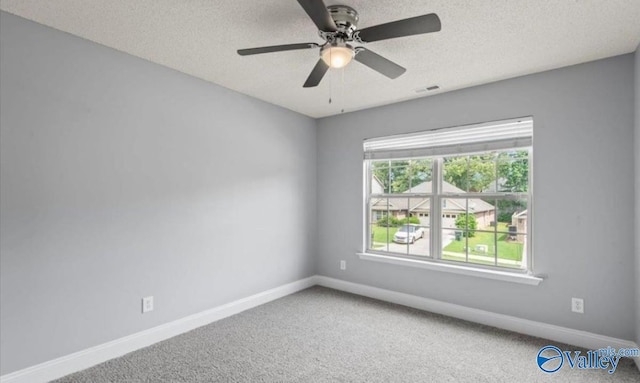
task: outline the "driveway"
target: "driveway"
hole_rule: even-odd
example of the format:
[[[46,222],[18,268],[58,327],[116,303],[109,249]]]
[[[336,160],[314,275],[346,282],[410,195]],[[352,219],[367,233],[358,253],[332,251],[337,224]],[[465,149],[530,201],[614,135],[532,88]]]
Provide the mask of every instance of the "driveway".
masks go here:
[[[393,242],[389,243],[387,248],[380,248],[376,250],[413,255],[417,255],[428,256],[430,253],[430,230],[426,227],[424,230],[424,237],[418,240],[413,244],[400,244]],[[442,246],[445,247],[454,239],[454,230],[444,230],[442,238]]]

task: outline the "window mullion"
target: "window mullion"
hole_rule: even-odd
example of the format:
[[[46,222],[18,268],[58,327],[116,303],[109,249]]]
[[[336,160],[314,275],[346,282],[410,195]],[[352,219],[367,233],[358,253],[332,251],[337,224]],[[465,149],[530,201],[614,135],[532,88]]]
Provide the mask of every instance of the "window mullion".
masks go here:
[[[365,223],[363,243],[364,243],[364,249],[367,249],[373,247],[372,232],[371,228],[372,226],[371,222],[373,217],[370,205],[371,201],[371,190],[372,168],[371,161],[365,161],[364,172],[363,170],[364,176],[365,196],[364,201],[365,201],[363,209],[364,209],[364,221]]]
[[[534,268],[533,260],[532,255],[533,245],[532,241],[533,217],[533,184],[532,180],[533,174],[533,150],[529,147],[528,154],[527,192],[528,220],[527,218],[526,236],[525,238],[527,242],[525,248],[526,253],[525,257],[527,268],[527,270],[533,270]]]
[[[498,266],[498,230],[498,199],[494,199],[494,252],[495,266]]]
[[[432,187],[433,197],[431,200],[430,232],[431,254],[434,259],[441,259],[441,240],[442,236],[441,221],[441,205],[442,183],[442,158],[438,158],[433,162],[432,177]]]

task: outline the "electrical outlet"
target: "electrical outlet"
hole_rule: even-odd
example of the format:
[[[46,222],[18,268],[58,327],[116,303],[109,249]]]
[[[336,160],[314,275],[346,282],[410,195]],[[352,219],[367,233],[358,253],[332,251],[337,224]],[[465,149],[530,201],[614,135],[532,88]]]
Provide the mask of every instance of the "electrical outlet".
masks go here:
[[[152,311],[153,311],[154,307],[154,300],[153,302],[154,297],[153,296],[150,296],[142,298],[142,313],[146,313]]]
[[[580,298],[572,298],[571,302],[572,306],[572,312],[581,313],[581,314],[584,313],[584,300]]]
[[[341,260],[340,263],[340,269],[342,270],[346,270],[346,262],[345,260]]]

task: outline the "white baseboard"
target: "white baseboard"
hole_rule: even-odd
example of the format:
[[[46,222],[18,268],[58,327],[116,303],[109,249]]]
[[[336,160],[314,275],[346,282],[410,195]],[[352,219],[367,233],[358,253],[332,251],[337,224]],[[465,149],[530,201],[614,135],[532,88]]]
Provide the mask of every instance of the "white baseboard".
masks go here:
[[[199,313],[125,337],[5,375],[0,376],[0,383],[32,383],[47,382],[101,363],[205,325],[302,290],[314,285],[318,285],[376,299],[512,331],[590,349],[596,349],[609,346],[617,348],[638,348],[634,342],[529,320],[467,307],[435,300],[322,276],[312,276]],[[640,371],[640,358],[634,358],[637,366]]]
[[[281,286],[199,313],[112,341],[43,363],[5,375],[0,376],[0,383],[30,383],[47,382],[84,369],[148,346],[205,325],[310,287],[316,284],[317,277],[313,276],[308,278],[300,280]]]
[[[486,311],[408,294],[383,289],[322,276],[317,276],[317,284],[326,287],[401,305],[495,327],[519,333],[547,339],[592,350],[610,346],[616,348],[636,348],[639,346],[631,341],[609,337],[592,333],[520,318]],[[640,358],[634,358],[637,365],[640,364]]]

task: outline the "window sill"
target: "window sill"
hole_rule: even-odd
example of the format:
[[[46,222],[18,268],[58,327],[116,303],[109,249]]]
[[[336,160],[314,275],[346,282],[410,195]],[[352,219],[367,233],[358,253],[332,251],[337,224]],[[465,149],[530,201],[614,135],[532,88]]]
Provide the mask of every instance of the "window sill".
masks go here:
[[[376,254],[366,253],[357,253],[360,259],[404,266],[421,268],[425,269],[452,273],[483,278],[492,279],[502,281],[536,286],[542,282],[543,278],[523,273],[518,273],[494,270],[482,269],[460,265],[408,259]]]

